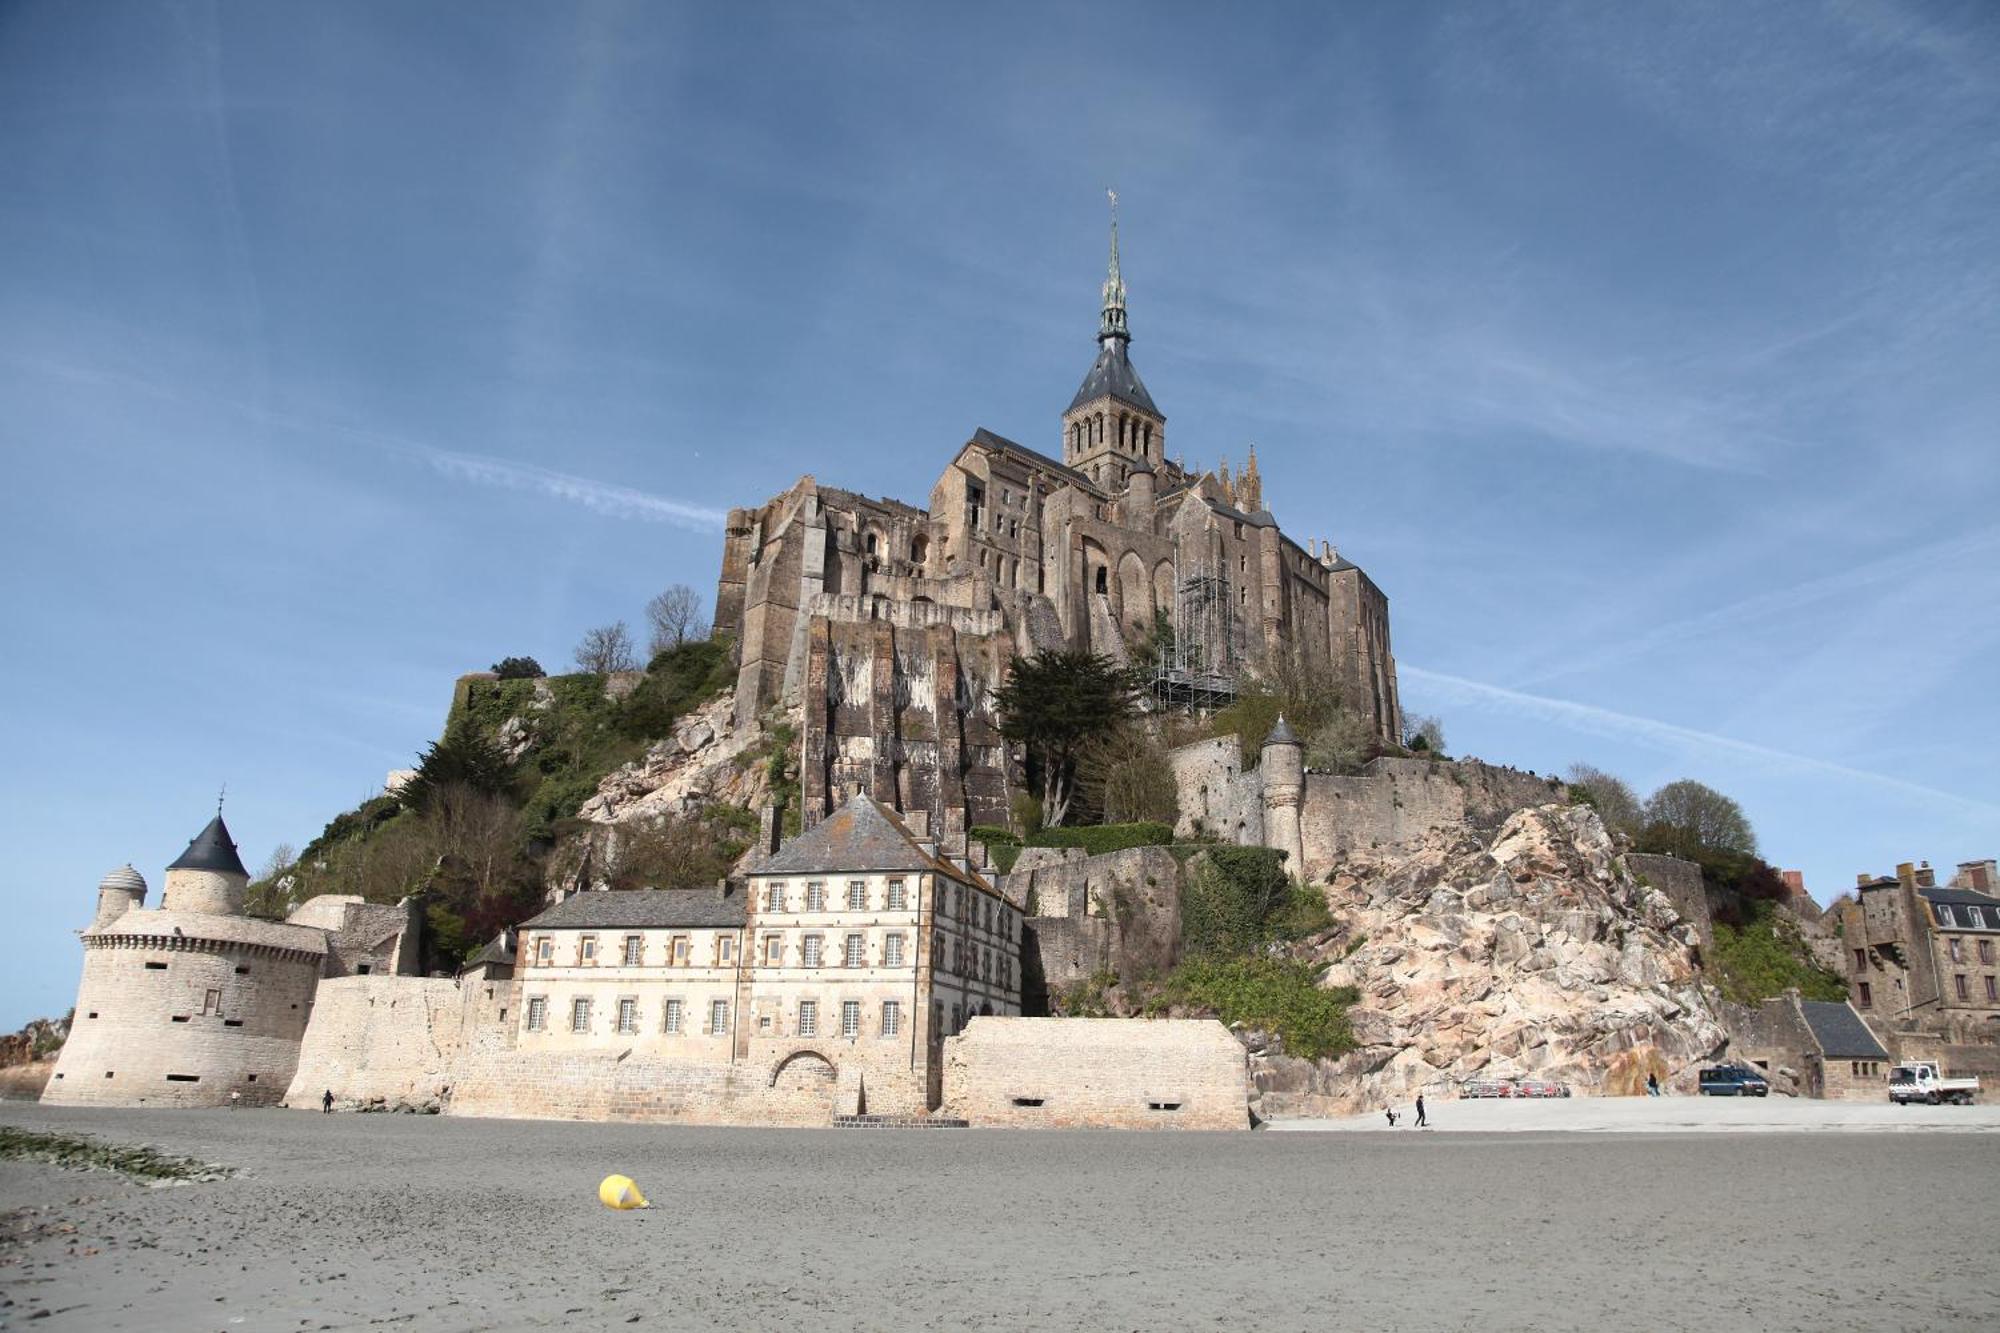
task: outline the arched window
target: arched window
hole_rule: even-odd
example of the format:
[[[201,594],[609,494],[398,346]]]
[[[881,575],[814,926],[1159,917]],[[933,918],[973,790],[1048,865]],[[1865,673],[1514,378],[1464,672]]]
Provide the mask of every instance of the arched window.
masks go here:
[[[1108,569],[1101,565],[1096,568],[1095,575],[1095,592],[1102,594],[1108,592]]]
[[[865,540],[865,550],[867,554],[872,555],[876,554],[877,550],[877,536],[873,531],[866,533]]]
[[[928,552],[928,536],[919,532],[912,538],[910,557],[913,563],[920,565],[926,563]]]

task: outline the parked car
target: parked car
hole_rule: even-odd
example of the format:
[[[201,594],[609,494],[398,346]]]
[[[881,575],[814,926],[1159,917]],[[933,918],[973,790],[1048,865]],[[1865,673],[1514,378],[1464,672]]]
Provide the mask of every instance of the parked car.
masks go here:
[[[1893,1103],[1906,1104],[1919,1101],[1934,1105],[1946,1102],[1962,1105],[1972,1105],[1980,1086],[1978,1078],[1944,1078],[1936,1062],[1914,1061],[1907,1064],[1894,1066],[1890,1071],[1889,1098]]]
[[[1764,1076],[1753,1069],[1740,1065],[1723,1065],[1704,1068],[1700,1071],[1698,1086],[1701,1095],[1722,1096],[1746,1096],[1765,1097],[1769,1095],[1769,1082]]]

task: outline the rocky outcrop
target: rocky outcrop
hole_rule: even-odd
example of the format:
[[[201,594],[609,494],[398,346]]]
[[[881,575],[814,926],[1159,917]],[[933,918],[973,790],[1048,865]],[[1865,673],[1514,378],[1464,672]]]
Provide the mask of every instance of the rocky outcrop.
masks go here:
[[[1360,995],[1349,1016],[1359,1048],[1339,1060],[1313,1062],[1290,1058],[1260,1034],[1245,1034],[1263,1115],[1344,1115],[1407,1102],[1420,1092],[1437,1095],[1470,1078],[1534,1077],[1565,1082],[1579,1095],[1641,1092],[1649,1072],[1668,1085],[1692,1091],[1698,1067],[1727,1041],[1700,983],[1697,932],[1668,897],[1630,874],[1593,810],[1548,805],[1513,814],[1487,845],[1469,828],[1440,831],[1412,847],[1349,854],[1329,876],[1329,907],[1345,928],[1321,949],[1326,986],[1354,986]]]

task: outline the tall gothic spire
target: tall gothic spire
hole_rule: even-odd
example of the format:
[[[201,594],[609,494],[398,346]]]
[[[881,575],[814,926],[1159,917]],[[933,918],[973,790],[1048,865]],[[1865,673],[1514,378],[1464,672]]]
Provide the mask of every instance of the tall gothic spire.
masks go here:
[[[1120,271],[1117,222],[1117,198],[1115,190],[1107,190],[1110,206],[1110,239],[1108,273],[1103,289],[1103,304],[1098,340],[1119,339],[1130,342],[1125,305],[1125,290]]]

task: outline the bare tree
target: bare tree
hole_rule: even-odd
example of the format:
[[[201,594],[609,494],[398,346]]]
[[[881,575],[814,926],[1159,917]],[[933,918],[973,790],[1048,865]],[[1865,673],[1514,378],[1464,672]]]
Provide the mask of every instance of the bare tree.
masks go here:
[[[1305,760],[1308,767],[1318,771],[1334,773],[1354,773],[1377,754],[1380,748],[1377,734],[1370,720],[1343,708],[1335,711],[1330,720],[1310,733],[1306,741]]]
[[[274,920],[283,920],[295,904],[295,891],[298,881],[296,874],[297,855],[290,843],[280,843],[273,849],[260,872],[247,888],[245,910],[248,915]]]
[[[1740,805],[1733,799],[1697,781],[1685,779],[1662,786],[1646,801],[1645,810],[1647,850],[1661,850],[1691,858],[1701,850],[1733,852],[1754,855],[1757,850],[1755,835]]]
[[[655,655],[683,644],[695,633],[702,607],[702,599],[695,590],[684,584],[675,584],[651,599],[646,605],[646,614],[651,626],[650,652]]]
[[[636,666],[629,629],[622,620],[609,625],[597,627],[587,631],[575,649],[574,662],[582,672],[600,674],[634,670]]]
[[[1446,744],[1441,723],[1435,716],[1417,714],[1405,716],[1403,743],[1407,749],[1438,755],[1443,753]]]
[[[1568,776],[1572,797],[1595,808],[1607,829],[1635,837],[1645,824],[1639,799],[1629,784],[1615,775],[1584,762],[1570,765]]]
[[[1150,820],[1171,824],[1178,822],[1177,788],[1169,757],[1159,742],[1140,723],[1129,722],[1089,745],[1079,758],[1078,773],[1083,792],[1099,807],[1104,823],[1126,823]]]

